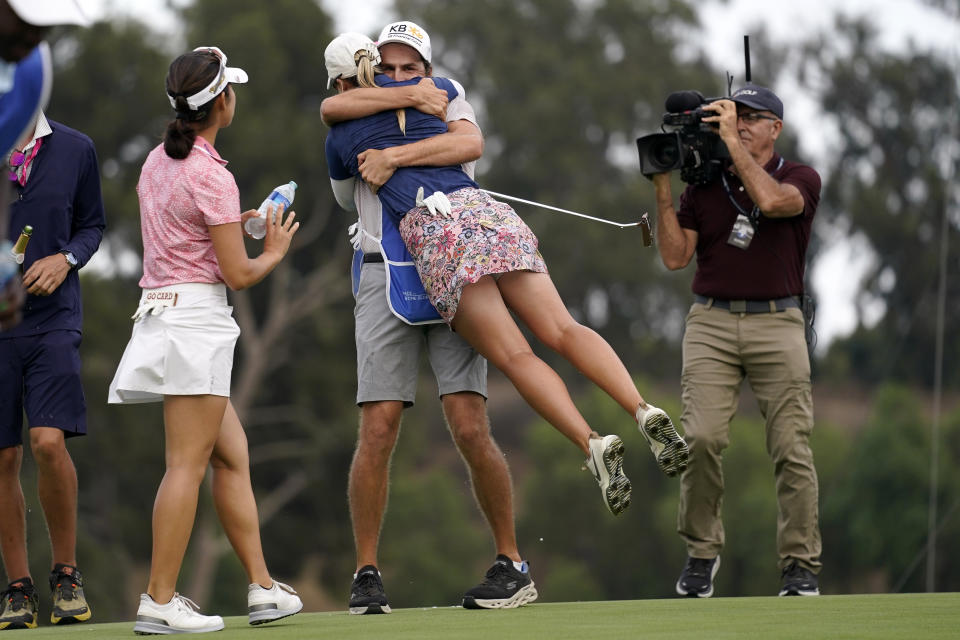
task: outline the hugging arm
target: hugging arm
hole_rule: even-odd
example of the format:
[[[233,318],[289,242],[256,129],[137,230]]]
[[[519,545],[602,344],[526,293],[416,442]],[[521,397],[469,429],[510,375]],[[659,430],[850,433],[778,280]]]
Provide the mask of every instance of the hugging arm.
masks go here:
[[[366,182],[376,189],[383,185],[393,174],[397,168],[407,166],[446,166],[464,164],[479,159],[483,151],[483,138],[478,126],[467,120],[458,120],[448,123],[448,132],[430,138],[407,144],[381,150],[369,149],[358,155],[360,174]]]
[[[380,88],[362,88],[354,89],[324,99],[321,105],[321,118],[328,126],[389,110],[410,107],[414,108],[424,113],[445,119],[447,106],[449,101],[446,91],[437,88],[429,78],[425,78],[415,85]]]

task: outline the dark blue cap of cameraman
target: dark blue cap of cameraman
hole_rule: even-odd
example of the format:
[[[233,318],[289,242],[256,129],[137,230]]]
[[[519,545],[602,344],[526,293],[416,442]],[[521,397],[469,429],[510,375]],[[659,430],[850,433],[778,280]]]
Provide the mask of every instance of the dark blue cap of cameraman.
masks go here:
[[[772,90],[755,84],[748,84],[734,92],[730,99],[736,103],[744,105],[758,110],[769,111],[775,114],[778,118],[783,119],[783,106],[782,102]]]

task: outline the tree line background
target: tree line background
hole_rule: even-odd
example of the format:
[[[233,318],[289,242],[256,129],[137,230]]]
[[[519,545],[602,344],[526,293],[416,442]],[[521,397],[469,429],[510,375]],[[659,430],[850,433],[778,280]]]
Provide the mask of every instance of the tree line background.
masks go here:
[[[309,610],[344,609],[354,564],[345,482],[356,436],[355,359],[346,228],[353,220],[337,208],[328,184],[319,107],[327,92],[322,50],[336,32],[320,4],[298,0],[196,0],[178,9],[182,43],[135,20],[119,19],[54,32],[56,83],[47,116],[89,134],[98,147],[109,226],[96,265],[82,273],[85,314],[83,357],[91,434],[70,444],[80,479],[79,561],[98,620],[130,619],[149,570],[151,503],[164,468],[160,406],[107,406],[106,390],[130,333],[140,274],[140,232],[135,186],[144,157],[160,139],[171,114],[162,86],[168,63],[181,52],[202,44],[217,44],[251,76],[239,89],[236,120],[217,142],[239,184],[243,208],[253,208],[273,186],[293,178],[300,186],[295,208],[302,226],[286,262],[261,285],[230,295],[242,331],[235,364],[233,401],[247,428],[266,556],[273,575],[298,587]],[[916,591],[924,589],[939,251],[943,211],[950,210],[949,245],[957,248],[957,76],[949,61],[911,47],[894,54],[877,47],[877,30],[866,20],[838,20],[829,31],[785,47],[751,24],[754,80],[777,88],[789,79],[817,98],[840,134],[827,161],[815,165],[825,182],[808,259],[813,265],[826,241],[841,233],[876,255],[855,299],[862,320],[854,332],[819,351],[814,363],[816,426],[813,443],[820,479],[825,593]],[[666,94],[695,87],[707,95],[724,94],[723,73],[695,43],[702,32],[696,3],[680,0],[483,0],[396,0],[395,13],[427,26],[433,39],[436,72],[462,81],[487,138],[478,179],[487,188],[627,222],[654,209],[653,188],[640,174],[633,140],[658,129]],[[494,433],[510,462],[515,482],[518,536],[544,601],[670,597],[686,553],[675,531],[678,481],[662,477],[634,426],[613,403],[552,354],[536,349],[559,369],[594,428],[624,437],[633,504],[619,519],[609,515],[573,447],[529,410],[499,372],[491,371],[489,407]],[[518,206],[536,234],[561,294],[577,318],[604,334],[637,377],[642,394],[679,416],[680,343],[693,269],[667,273],[654,248],[643,248],[638,233]],[[392,606],[454,605],[493,560],[492,542],[441,417],[433,379],[424,367],[417,404],[405,414],[381,545],[381,568]],[[718,595],[771,595],[777,590],[773,469],[765,453],[762,420],[746,388],[725,462],[727,545],[717,583]],[[960,591],[960,415],[958,399],[960,342],[948,330],[960,321],[960,282],[947,284],[943,415],[939,435],[937,590]],[[245,578],[204,495],[179,588],[209,611],[242,614]],[[24,470],[32,572],[42,577],[50,558],[31,463]],[[827,128],[798,131],[788,119],[778,148],[804,162],[797,137],[827,135]],[[879,321],[868,323],[866,310],[880,307]],[[960,272],[955,248],[947,272]]]

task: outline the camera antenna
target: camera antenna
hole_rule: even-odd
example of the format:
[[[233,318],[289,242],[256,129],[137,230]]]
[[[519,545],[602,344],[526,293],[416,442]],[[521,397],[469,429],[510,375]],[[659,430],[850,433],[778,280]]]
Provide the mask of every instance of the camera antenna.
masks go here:
[[[750,62],[749,39],[749,35],[744,35],[744,44],[745,66],[745,79],[746,83],[751,83],[751,67]]]

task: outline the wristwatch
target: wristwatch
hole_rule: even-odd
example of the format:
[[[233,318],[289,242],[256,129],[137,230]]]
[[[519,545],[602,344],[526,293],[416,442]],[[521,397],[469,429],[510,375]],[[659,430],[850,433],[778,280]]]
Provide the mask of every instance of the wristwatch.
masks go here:
[[[72,270],[76,269],[79,263],[73,253],[68,250],[59,251],[65,258],[70,267],[71,271]]]

